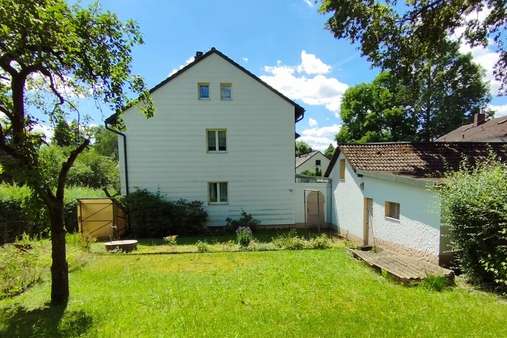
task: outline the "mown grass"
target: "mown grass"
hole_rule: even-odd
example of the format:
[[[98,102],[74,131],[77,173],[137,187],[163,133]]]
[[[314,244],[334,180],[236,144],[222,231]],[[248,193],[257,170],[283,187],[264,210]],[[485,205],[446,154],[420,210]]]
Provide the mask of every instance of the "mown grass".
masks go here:
[[[0,301],[0,336],[99,337],[311,337],[348,336],[459,337],[466,336],[507,337],[507,305],[505,301],[493,295],[460,288],[453,288],[438,292],[422,287],[406,287],[390,282],[349,256],[342,247],[325,250],[202,253],[167,255],[97,255],[83,268],[71,274],[71,298],[67,308],[50,308],[45,305],[49,298],[49,283],[38,284],[20,296]]]

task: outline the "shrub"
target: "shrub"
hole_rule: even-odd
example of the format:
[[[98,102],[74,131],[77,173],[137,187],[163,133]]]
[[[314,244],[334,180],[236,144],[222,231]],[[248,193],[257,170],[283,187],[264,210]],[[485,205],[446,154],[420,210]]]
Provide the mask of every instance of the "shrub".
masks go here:
[[[461,269],[473,283],[494,288],[501,292],[507,292],[507,166],[493,160],[490,160],[472,169],[463,169],[447,176],[439,189],[444,222],[449,226],[449,231],[452,247],[456,254],[457,261]]]
[[[253,239],[252,230],[248,227],[239,227],[236,231],[236,238],[237,242],[240,246],[244,248],[248,246]]]
[[[177,235],[170,235],[172,236],[167,236],[163,238],[164,242],[169,245],[177,245]]]
[[[200,240],[196,243],[196,247],[198,252],[203,253],[209,252],[209,248],[207,243],[204,241],[200,241]]]
[[[313,249],[326,249],[331,247],[332,243],[331,244],[331,239],[325,234],[321,234],[309,240],[308,243],[307,247]]]
[[[207,214],[203,207],[202,202],[198,201],[191,201],[179,200],[175,202],[169,201],[163,198],[159,192],[153,194],[147,190],[137,190],[126,197],[124,201],[128,209],[131,229],[131,235],[142,238],[151,237],[163,237],[172,234],[195,234],[204,232]]]
[[[305,248],[306,244],[305,239],[297,235],[297,231],[292,230],[287,233],[280,235],[276,237],[272,241],[275,246],[282,249],[293,250],[300,250]]]
[[[260,224],[260,221],[256,219],[250,214],[242,210],[241,212],[241,216],[240,218],[235,220],[236,219],[227,218],[226,221],[226,226],[229,230],[234,231],[238,231],[236,230],[240,227],[247,227],[251,229],[253,231],[255,231],[257,226]]]

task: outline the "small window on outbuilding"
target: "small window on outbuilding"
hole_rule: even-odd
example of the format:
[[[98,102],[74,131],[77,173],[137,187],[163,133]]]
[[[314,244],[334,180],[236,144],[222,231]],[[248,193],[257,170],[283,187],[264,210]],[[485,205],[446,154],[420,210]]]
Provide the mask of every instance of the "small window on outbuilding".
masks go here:
[[[320,166],[321,164],[321,160],[315,160],[315,164],[316,166]]]
[[[385,202],[385,217],[397,220],[401,219],[400,218],[400,204],[396,202],[386,201]]]
[[[339,179],[341,180],[345,180],[345,172],[346,164],[345,159],[340,159],[339,162]]]
[[[198,86],[198,95],[199,99],[209,99],[209,83],[199,83]]]
[[[221,100],[227,101],[232,100],[232,84],[230,83],[222,83],[220,84],[221,96]]]

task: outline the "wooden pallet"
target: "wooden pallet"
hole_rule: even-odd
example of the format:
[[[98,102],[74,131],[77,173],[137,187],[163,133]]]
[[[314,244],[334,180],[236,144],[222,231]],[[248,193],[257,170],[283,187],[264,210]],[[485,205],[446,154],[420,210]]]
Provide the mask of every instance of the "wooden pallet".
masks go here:
[[[451,282],[454,278],[454,274],[453,271],[441,267],[435,264],[430,263],[422,259],[403,255],[387,251],[378,252],[357,250],[350,249],[349,252],[356,258],[360,259],[369,265],[375,268],[388,273],[396,279],[404,283],[414,283],[420,281],[428,276],[442,276],[448,278]]]

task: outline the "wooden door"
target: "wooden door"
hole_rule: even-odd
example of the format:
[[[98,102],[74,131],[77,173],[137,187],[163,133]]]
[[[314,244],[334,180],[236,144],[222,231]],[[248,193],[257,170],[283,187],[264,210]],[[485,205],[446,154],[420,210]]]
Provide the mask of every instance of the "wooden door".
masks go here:
[[[322,193],[318,191],[305,191],[306,201],[306,224],[312,226],[316,226],[320,228],[320,226],[324,225],[325,218],[324,217],[324,198]]]
[[[373,219],[373,200],[370,198],[364,198],[364,207],[363,218],[364,216],[363,225],[363,245],[367,246],[372,245],[373,241],[373,223],[372,225]]]

